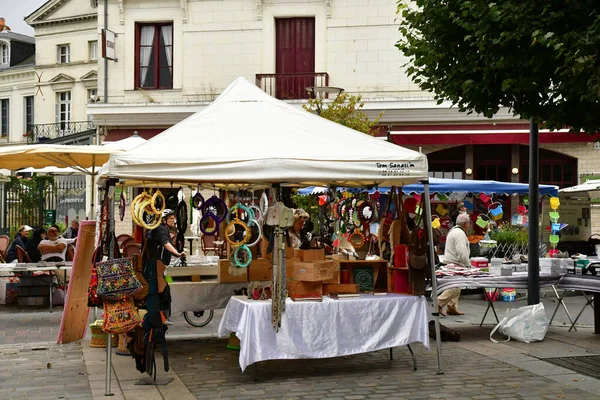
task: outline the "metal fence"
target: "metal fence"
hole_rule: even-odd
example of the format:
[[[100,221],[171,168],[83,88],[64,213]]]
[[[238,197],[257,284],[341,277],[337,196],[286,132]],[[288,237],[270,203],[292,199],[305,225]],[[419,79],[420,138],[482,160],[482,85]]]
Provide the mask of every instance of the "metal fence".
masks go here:
[[[73,180],[56,179],[48,176],[43,179],[33,179],[29,177],[13,178],[0,183],[0,204],[2,215],[0,219],[0,233],[12,236],[21,225],[29,225],[33,227],[46,226],[53,222],[56,218],[57,200],[61,195],[71,193],[75,190],[85,191],[85,178]]]
[[[504,258],[511,259],[517,255],[521,255],[528,256],[529,243],[520,244],[518,243],[501,243],[492,247],[481,247],[476,245],[478,250],[475,250],[475,246],[471,246],[471,256],[476,256],[487,257],[488,259],[495,258]],[[547,245],[540,241],[538,245],[538,251],[541,258],[547,252]]]

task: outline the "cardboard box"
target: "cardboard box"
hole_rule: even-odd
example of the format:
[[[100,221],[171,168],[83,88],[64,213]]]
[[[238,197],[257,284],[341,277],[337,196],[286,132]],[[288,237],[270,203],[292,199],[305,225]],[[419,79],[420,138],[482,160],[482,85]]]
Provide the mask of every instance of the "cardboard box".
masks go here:
[[[306,250],[294,249],[294,258],[298,258],[304,262],[317,261],[321,261],[325,260],[325,254],[324,249],[310,249]]]
[[[311,282],[328,280],[333,278],[334,261],[315,261],[313,262],[295,262],[293,268],[293,274],[292,279],[296,281],[309,281]]]
[[[239,282],[248,282],[248,268],[243,268],[244,272],[238,276],[229,274],[229,270],[230,264],[229,260],[219,260],[218,277],[218,283]]]
[[[272,259],[260,258],[252,260],[248,268],[248,281],[270,281],[272,278]]]
[[[287,286],[288,296],[293,299],[295,298],[313,296],[318,297],[323,295],[323,286],[321,282],[313,282],[299,281],[287,280]]]
[[[359,284],[347,284],[323,283],[323,295],[327,295],[330,293],[359,293]]]

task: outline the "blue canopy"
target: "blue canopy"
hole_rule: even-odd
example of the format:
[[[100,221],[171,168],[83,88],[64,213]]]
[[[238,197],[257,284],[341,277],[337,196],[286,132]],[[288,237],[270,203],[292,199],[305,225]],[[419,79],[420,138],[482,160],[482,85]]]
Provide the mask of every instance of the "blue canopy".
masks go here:
[[[508,195],[517,194],[521,195],[529,192],[529,184],[503,182],[488,180],[469,180],[453,179],[429,178],[431,193],[440,193],[465,192],[478,194],[483,193],[488,195],[495,194],[504,194]],[[541,196],[545,195],[558,196],[558,187],[553,185],[539,185],[539,193]],[[416,193],[424,193],[423,184],[414,184],[406,185],[402,189],[405,194]],[[300,194],[304,195],[325,192],[328,188],[316,187],[310,187],[297,190]],[[372,188],[368,192],[373,193],[376,189],[383,193],[387,193],[390,189],[389,187]],[[349,191],[360,191],[361,189],[349,189]]]

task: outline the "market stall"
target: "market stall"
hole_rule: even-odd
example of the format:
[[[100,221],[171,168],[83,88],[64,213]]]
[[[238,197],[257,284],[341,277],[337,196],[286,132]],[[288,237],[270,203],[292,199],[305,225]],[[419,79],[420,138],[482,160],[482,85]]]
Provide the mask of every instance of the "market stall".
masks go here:
[[[269,96],[243,78],[238,78],[208,107],[134,149],[111,158],[103,175],[107,178],[145,187],[150,187],[157,182],[194,185],[219,188],[231,191],[272,187],[277,195],[280,187],[313,185],[367,187],[408,184],[427,178],[427,161],[424,155],[371,137],[293,107]],[[280,201],[269,207],[273,218],[267,222],[274,227],[273,241],[275,245],[272,260],[272,300],[271,321],[275,331],[282,327],[282,317],[285,313],[285,249],[282,238],[289,222],[283,218],[288,212]],[[404,323],[421,326],[426,317]]]

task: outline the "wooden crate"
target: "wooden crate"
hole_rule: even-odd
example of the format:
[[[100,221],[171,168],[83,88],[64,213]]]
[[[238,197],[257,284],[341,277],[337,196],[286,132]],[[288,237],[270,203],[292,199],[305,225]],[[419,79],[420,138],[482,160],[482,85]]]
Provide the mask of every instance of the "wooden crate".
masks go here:
[[[374,290],[377,291],[389,291],[388,278],[388,263],[384,260],[347,260],[349,261],[338,260],[340,267],[340,275],[343,276],[343,270],[349,270],[349,282],[341,282],[344,283],[355,283],[353,269],[360,268],[371,267],[373,272]]]
[[[218,275],[218,283],[235,282],[248,282],[248,269],[244,267],[244,273],[238,276],[229,274],[230,260],[219,260]]]

